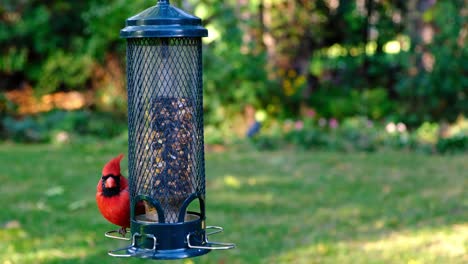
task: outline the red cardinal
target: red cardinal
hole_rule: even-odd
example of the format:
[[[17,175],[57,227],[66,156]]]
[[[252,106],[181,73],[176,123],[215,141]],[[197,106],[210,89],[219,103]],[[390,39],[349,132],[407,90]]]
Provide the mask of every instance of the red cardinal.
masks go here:
[[[96,201],[101,214],[110,222],[121,227],[119,232],[123,237],[126,232],[126,228],[130,227],[130,200],[128,188],[128,182],[126,178],[121,175],[120,166],[120,162],[123,158],[123,154],[121,154],[108,162],[104,167],[102,171],[102,176],[97,185]]]

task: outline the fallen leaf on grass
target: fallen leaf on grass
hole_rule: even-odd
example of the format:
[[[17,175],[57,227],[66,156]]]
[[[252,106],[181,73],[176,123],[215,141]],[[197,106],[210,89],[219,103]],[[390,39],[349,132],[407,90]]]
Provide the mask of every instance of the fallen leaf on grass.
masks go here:
[[[17,220],[9,220],[11,221],[6,222],[4,226],[5,229],[9,229],[20,228],[21,226],[20,222]]]
[[[61,195],[64,193],[64,188],[61,186],[55,186],[50,188],[45,191],[45,195],[49,197]]]
[[[84,208],[88,205],[89,201],[85,200],[80,200],[73,202],[68,205],[68,209],[71,211],[73,211]]]

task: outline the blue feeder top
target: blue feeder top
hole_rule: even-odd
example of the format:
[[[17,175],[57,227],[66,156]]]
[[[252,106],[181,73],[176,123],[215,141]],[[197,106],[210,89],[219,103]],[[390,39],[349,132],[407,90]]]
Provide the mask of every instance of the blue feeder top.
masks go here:
[[[120,36],[123,38],[142,38],[146,37],[153,38],[176,37],[206,37],[208,33],[207,29],[202,26],[201,19],[195,16],[189,14],[169,4],[169,0],[158,0],[157,5],[151,7],[136,15],[131,17],[126,20],[126,27],[120,31]]]

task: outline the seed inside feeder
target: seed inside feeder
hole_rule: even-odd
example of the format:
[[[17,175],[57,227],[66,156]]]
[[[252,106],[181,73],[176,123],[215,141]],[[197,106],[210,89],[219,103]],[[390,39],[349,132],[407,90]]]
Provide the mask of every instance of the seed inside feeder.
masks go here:
[[[167,222],[172,223],[177,222],[180,208],[187,197],[194,192],[193,186],[191,185],[193,168],[190,153],[193,148],[194,137],[193,133],[194,127],[193,106],[190,100],[186,98],[170,98],[163,97],[153,100],[149,116],[151,127],[150,139],[151,145],[151,166],[149,167],[151,178],[150,184],[152,187],[151,195],[159,200],[166,213],[165,217]],[[147,212],[148,215],[155,215],[150,213]]]

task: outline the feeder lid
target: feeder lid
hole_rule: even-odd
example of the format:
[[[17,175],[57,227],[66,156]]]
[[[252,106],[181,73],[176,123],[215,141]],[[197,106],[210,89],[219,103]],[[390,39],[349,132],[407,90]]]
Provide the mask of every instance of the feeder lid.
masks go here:
[[[200,18],[189,14],[169,4],[169,0],[158,0],[158,2],[155,6],[151,7],[136,15],[131,17],[126,20],[126,27],[120,31],[120,36],[124,38],[140,38],[147,37],[151,38],[166,37],[206,37],[208,33],[207,29],[202,26]]]

